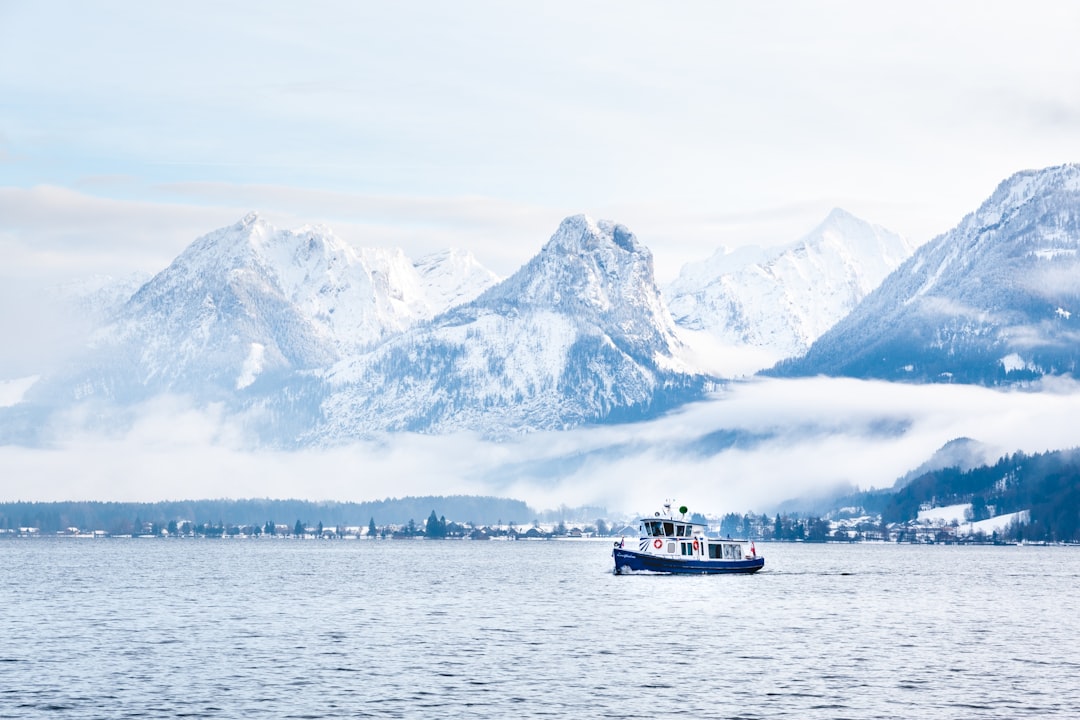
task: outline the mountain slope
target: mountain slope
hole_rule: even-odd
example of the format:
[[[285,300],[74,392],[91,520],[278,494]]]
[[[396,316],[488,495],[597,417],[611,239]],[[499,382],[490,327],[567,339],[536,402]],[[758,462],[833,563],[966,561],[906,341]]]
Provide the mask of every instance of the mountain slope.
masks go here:
[[[481,296],[399,336],[363,356],[338,364],[327,378],[334,389],[323,407],[328,426],[319,432],[323,439],[341,439],[360,431],[405,430],[428,432],[468,429],[494,436],[644,416],[701,394],[707,382],[681,363],[674,326],[655,286],[651,253],[623,226],[578,216],[566,219],[540,253],[511,277],[486,291]]]
[[[411,263],[400,251],[354,250],[320,227],[283,232],[254,215],[198,239],[166,268],[136,291],[67,373],[38,383],[19,406],[6,409],[6,423],[21,442],[41,441],[50,412],[94,419],[96,429],[129,427],[142,404],[165,395],[181,395],[194,406],[237,419],[257,442],[281,446],[334,442],[385,431],[447,432],[469,430],[493,436],[641,418],[702,395],[714,381],[687,368],[671,317],[655,286],[651,253],[623,226],[581,217],[568,218],[536,257],[501,284],[468,254],[450,250]]]
[[[932,502],[941,505],[971,503],[975,518],[1026,512],[1027,524],[1013,529],[1008,533],[1015,539],[1076,542],[1080,539],[1080,451],[1070,449],[1031,455],[1020,453],[1002,457],[995,463],[965,470],[955,467],[943,468],[920,476],[895,493],[882,510],[883,519],[888,522],[901,522],[914,519],[922,505]]]
[[[1047,374],[1074,373],[1080,360],[1080,316],[1074,315],[1080,308],[1080,165],[1068,165],[1018,173],[1002,183],[987,201],[954,229],[922,247],[845,318],[816,341],[804,357],[781,363],[768,374],[791,376],[819,374],[930,382],[953,381],[988,384],[1030,380]]]
[[[706,331],[728,346],[751,346],[767,350],[775,360],[804,353],[812,342],[849,312],[914,250],[910,243],[901,236],[857,218],[837,208],[815,229],[795,243],[773,248],[744,247],[733,251],[722,248],[705,261],[685,265],[678,278],[663,290],[678,324],[689,329]]]
[[[281,403],[283,397],[317,392],[318,373],[344,357],[350,357],[447,309],[450,303],[476,296],[496,280],[467,253],[448,251],[414,263],[399,250],[353,248],[320,226],[281,231],[253,213],[235,224],[198,238],[164,270],[144,284],[93,337],[91,349],[62,376],[50,378],[30,395],[38,403],[58,405],[91,398],[123,405],[166,393],[184,394],[200,402],[224,402],[233,409],[248,407],[260,395],[264,402]],[[318,407],[318,397],[303,402]]]
[[[420,285],[431,309],[431,314],[434,315],[473,299],[500,280],[495,274],[480,264],[471,252],[457,249],[448,249],[419,258],[413,265],[419,276]]]

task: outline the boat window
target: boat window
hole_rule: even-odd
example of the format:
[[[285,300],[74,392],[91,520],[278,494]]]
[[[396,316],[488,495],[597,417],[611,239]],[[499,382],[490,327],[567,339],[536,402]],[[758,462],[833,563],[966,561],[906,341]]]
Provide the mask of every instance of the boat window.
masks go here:
[[[724,559],[732,559],[732,546],[726,543],[723,547],[723,555]]]
[[[722,559],[722,546],[718,544],[709,544],[709,557],[712,559]]]
[[[738,560],[742,560],[742,547],[739,545],[734,545],[732,548],[732,553],[733,559]]]
[[[670,522],[664,522],[664,534],[668,536],[675,536],[674,529],[674,524]]]
[[[681,547],[682,555],[686,556],[690,556],[694,555],[692,543],[682,542]]]

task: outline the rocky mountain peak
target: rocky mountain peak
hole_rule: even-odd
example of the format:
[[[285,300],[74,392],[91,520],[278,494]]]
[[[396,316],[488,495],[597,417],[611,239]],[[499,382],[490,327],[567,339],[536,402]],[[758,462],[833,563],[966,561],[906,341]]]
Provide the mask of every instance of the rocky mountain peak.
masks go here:
[[[625,226],[606,220],[596,221],[584,214],[566,217],[543,250],[549,252],[586,253],[601,251],[608,245],[613,245],[622,250],[629,253],[649,252]]]
[[[496,436],[536,429],[566,428],[581,424],[645,416],[700,396],[709,380],[690,369],[681,357],[682,346],[653,279],[651,254],[624,226],[579,215],[565,219],[539,253],[516,273],[476,298],[366,353],[336,365],[327,376],[331,391],[321,410],[327,422],[315,431],[322,440],[337,440],[361,429],[432,431],[467,428]]]
[[[547,306],[574,306],[596,312],[607,312],[624,302],[636,307],[648,299],[644,296],[656,293],[651,252],[624,226],[608,221],[595,221],[583,214],[565,219],[538,255],[502,284],[486,295],[489,300],[510,299],[518,303]]]
[[[579,325],[605,328],[617,334],[627,345],[647,354],[660,347],[669,350],[677,344],[674,324],[655,283],[652,254],[625,226],[609,221],[595,221],[583,214],[566,218],[539,253],[516,273],[478,298],[475,305],[503,312],[510,308],[551,311],[566,316]]]

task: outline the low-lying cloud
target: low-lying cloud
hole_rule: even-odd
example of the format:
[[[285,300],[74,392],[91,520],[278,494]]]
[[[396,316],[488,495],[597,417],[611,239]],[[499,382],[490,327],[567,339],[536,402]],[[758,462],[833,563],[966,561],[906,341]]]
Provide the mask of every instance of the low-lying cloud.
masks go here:
[[[73,422],[63,442],[50,449],[0,446],[0,466],[5,481],[0,500],[132,500],[263,497],[355,501],[428,494],[488,494],[522,499],[537,509],[600,504],[615,512],[645,511],[669,497],[706,512],[767,512],[781,501],[849,483],[862,489],[887,487],[954,437],[972,437],[1004,452],[1036,452],[1080,445],[1080,384],[1064,379],[1045,381],[1038,392],[953,385],[914,385],[820,378],[797,380],[755,380],[732,385],[712,398],[650,422],[533,434],[514,441],[492,442],[467,433],[439,436],[396,434],[333,448],[293,451],[251,450],[241,424],[218,409],[195,409],[174,398],[143,405],[135,422],[121,434],[88,433],[85,422]]]

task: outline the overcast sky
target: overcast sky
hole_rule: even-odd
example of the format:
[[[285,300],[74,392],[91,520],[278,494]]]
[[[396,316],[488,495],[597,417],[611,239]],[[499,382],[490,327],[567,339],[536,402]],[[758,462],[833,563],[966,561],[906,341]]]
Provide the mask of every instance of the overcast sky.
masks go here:
[[[413,257],[450,246],[469,249],[493,271],[507,276],[537,252],[565,216],[582,212],[624,223],[653,251],[661,283],[722,245],[788,243],[806,234],[836,206],[922,243],[954,226],[1014,171],[1080,161],[1080,3],[1070,2],[665,2],[355,2],[68,2],[0,0],[0,334],[6,346],[0,394],[18,395],[18,373],[31,374],[66,333],[33,315],[39,285],[96,273],[156,272],[195,238],[257,209],[281,227],[321,222],[356,245],[401,247]],[[752,384],[727,398],[639,428],[534,436],[510,447],[461,438],[400,438],[385,446],[298,454],[290,460],[236,451],[230,422],[203,410],[151,405],[126,438],[75,437],[52,452],[0,446],[1,499],[196,497],[216,493],[368,499],[388,494],[356,477],[389,478],[400,492],[499,491],[536,503],[595,502],[638,508],[687,479],[689,499],[716,509],[751,509],[758,500],[839,482],[886,485],[957,434],[1035,450],[1080,442],[1080,437],[1052,435],[1072,427],[1080,394],[1021,395],[987,390],[820,384]],[[758,410],[782,439],[755,452],[730,451],[711,458],[673,457],[667,438],[690,418],[696,429],[733,427]],[[553,485],[547,476],[507,481],[508,452],[535,464],[585,458]],[[860,428],[868,408],[909,418],[908,430],[888,439],[868,439]],[[822,411],[836,426],[826,436],[802,433]],[[296,485],[298,468],[324,468],[318,484]],[[628,438],[643,450],[611,462]],[[836,408],[847,392],[866,402]],[[646,478],[627,491],[626,476]]]
[[[1069,2],[762,3],[591,1],[529,3],[481,2],[67,2],[0,0],[0,243],[7,275],[26,277],[160,269],[194,238],[257,209],[282,226],[321,222],[356,244],[401,246],[413,257],[451,245],[466,247],[498,274],[508,275],[539,250],[563,217],[581,212],[625,223],[653,250],[660,281],[671,280],[684,262],[704,258],[721,245],[788,243],[808,232],[837,205],[920,242],[947,231],[1014,171],[1080,160],[1080,4]]]

